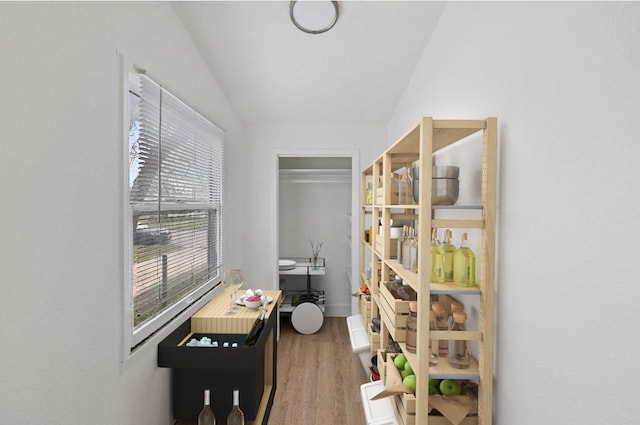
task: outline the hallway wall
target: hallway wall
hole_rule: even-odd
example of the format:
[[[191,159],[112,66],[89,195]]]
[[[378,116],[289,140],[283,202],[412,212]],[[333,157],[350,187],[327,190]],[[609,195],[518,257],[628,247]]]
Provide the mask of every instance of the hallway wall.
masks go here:
[[[126,155],[123,121],[124,89],[122,56],[146,70],[149,76],[165,84],[168,89],[226,130],[226,163],[238,162],[242,151],[243,127],[168,2],[0,2],[0,145],[0,196],[3,205],[0,211],[0,269],[2,274],[0,304],[0,336],[2,340],[0,375],[0,413],[3,423],[18,425],[35,423],[117,425],[171,425],[170,370],[157,367],[157,343],[162,333],[154,337],[130,359],[123,363],[124,303],[124,191]],[[225,207],[227,245],[240,238],[234,218],[240,215],[242,198],[228,198]],[[230,167],[225,176],[228,191],[237,192],[242,183],[241,172]],[[227,260],[233,262],[241,248],[238,243],[227,250]]]
[[[636,423],[633,396],[640,365],[624,356],[637,352],[638,342],[629,336],[640,321],[637,269],[640,201],[633,190],[640,179],[638,135],[640,131],[640,2],[449,2],[389,126],[389,144],[424,115],[443,119],[499,117],[498,265],[497,276],[497,343],[495,381],[495,424],[504,425]],[[471,168],[468,152],[448,152],[441,160]]]

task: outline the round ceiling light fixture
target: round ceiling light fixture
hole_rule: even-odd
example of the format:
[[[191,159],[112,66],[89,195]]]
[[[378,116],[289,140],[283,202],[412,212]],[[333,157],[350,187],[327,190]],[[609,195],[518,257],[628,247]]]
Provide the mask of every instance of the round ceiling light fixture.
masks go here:
[[[339,13],[339,8],[338,1],[290,1],[290,17],[295,26],[302,31],[311,34],[318,34],[323,33],[329,30],[334,26],[338,19]]]

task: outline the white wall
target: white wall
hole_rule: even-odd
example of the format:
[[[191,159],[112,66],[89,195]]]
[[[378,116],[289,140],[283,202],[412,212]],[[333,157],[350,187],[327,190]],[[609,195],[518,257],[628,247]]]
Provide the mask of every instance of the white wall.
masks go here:
[[[239,162],[242,150],[243,128],[176,17],[170,3],[125,2],[103,3],[61,3],[1,2],[0,7],[0,182],[0,223],[0,262],[2,294],[0,298],[0,415],[4,423],[20,424],[35,423],[120,425],[167,425],[173,423],[170,411],[169,370],[156,368],[156,338],[121,369],[121,353],[123,349],[123,183],[124,179],[121,54],[147,70],[149,75],[227,130],[227,162]],[[239,258],[239,223],[230,218],[239,216],[242,198],[227,196],[227,259],[232,262]],[[231,167],[226,174],[227,188],[236,192],[242,184],[242,171]]]
[[[631,399],[639,371],[631,326],[639,321],[635,237],[640,230],[635,214],[640,206],[632,185],[639,179],[637,144],[640,89],[639,3],[450,3],[384,137],[386,127],[257,127],[246,130],[248,144],[242,151],[243,128],[167,3],[0,3],[0,139],[3,150],[0,159],[0,216],[1,324],[0,411],[5,422],[15,424],[31,422],[123,424],[170,424],[169,371],[157,368],[153,342],[121,372],[122,316],[122,164],[121,69],[118,54],[124,54],[227,131],[227,183],[225,242],[228,264],[252,265],[247,279],[277,281],[274,262],[278,252],[263,243],[275,240],[276,149],[289,148],[359,149],[363,167],[423,115],[445,118],[498,116],[500,121],[500,178],[497,409],[498,424],[569,423],[636,423],[636,414]]]
[[[430,43],[389,125],[389,144],[424,115],[439,118],[471,118],[498,117],[500,153],[497,320],[496,425],[636,423],[638,410],[634,401],[640,366],[635,357],[639,349],[636,325],[640,323],[637,237],[640,231],[637,215],[640,205],[635,186],[640,179],[640,119],[640,3],[513,2],[509,3],[449,2]]]
[[[252,264],[251,268],[247,267],[246,282],[264,282],[264,288],[270,283],[275,289],[278,282],[277,260],[279,255],[276,242],[278,237],[277,230],[278,219],[276,194],[278,186],[278,153],[284,151],[307,153],[330,156],[334,153],[357,149],[360,154],[360,169],[373,160],[386,146],[385,135],[387,129],[383,126],[295,126],[275,125],[271,126],[252,126],[247,129],[243,160],[239,166],[244,174],[243,204],[250,207],[243,209],[243,250],[245,262]]]
[[[279,188],[279,251],[281,257],[311,257],[312,253],[309,238],[316,243],[324,241],[319,257],[326,258],[326,275],[311,277],[311,288],[326,291],[325,315],[343,317],[351,315],[352,293],[347,268],[351,267],[351,249],[347,236],[351,231],[351,223],[347,216],[351,211],[352,187],[349,173],[347,181],[324,181],[322,176],[310,174],[314,172],[309,169],[307,180],[300,183],[300,179],[281,177]],[[305,289],[307,280],[306,276],[281,275],[287,282],[286,289]]]

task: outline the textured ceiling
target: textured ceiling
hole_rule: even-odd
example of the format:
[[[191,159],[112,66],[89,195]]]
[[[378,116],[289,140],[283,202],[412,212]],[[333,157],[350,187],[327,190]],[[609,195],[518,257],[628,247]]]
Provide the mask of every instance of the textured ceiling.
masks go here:
[[[386,124],[404,90],[444,8],[444,3],[427,1],[340,1],[340,16],[335,26],[327,33],[314,35],[301,32],[289,20],[289,1],[215,1],[211,2],[174,2],[173,6],[203,57],[234,107],[246,124],[334,124]]]

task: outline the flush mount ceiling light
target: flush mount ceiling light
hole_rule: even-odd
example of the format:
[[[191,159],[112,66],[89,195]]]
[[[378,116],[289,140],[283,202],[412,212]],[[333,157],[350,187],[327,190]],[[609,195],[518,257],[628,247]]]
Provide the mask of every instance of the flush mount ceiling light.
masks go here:
[[[329,30],[334,26],[338,19],[339,13],[338,1],[310,1],[290,1],[290,17],[295,26],[302,31],[311,34],[318,34],[323,33]]]

